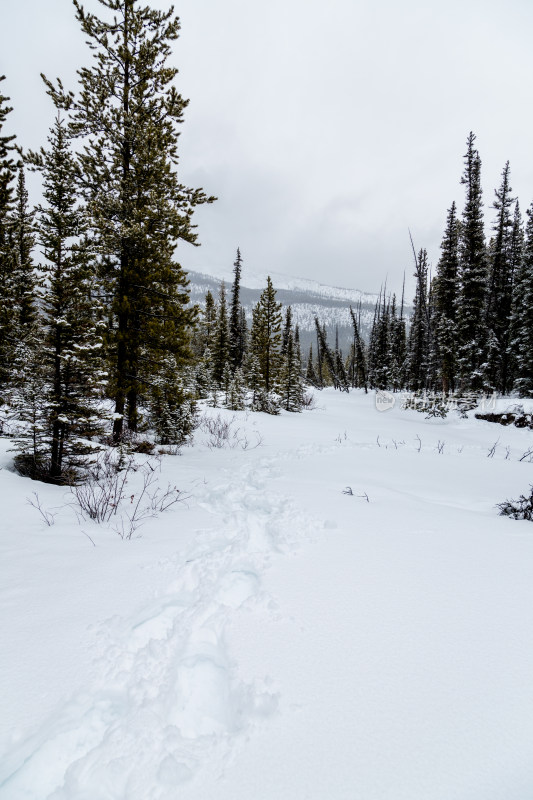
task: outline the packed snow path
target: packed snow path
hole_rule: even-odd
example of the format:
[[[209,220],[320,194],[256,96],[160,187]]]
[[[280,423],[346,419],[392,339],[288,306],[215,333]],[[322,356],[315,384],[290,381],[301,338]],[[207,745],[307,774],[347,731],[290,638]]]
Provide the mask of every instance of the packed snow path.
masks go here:
[[[254,450],[210,451],[199,446],[164,464],[165,473],[191,494],[190,503],[143,528],[141,540],[117,543],[115,534],[88,526],[96,548],[66,519],[47,529],[24,503],[28,482],[2,471],[14,513],[5,520],[18,526],[2,540],[2,563],[13,563],[1,601],[9,641],[6,674],[10,682],[0,767],[1,800],[194,800],[305,799],[314,800],[529,800],[533,795],[533,535],[528,524],[498,518],[493,503],[526,490],[533,467],[518,460],[530,443],[531,433],[468,420],[427,421],[414,412],[377,413],[370,397],[324,393],[318,399],[328,407],[297,416],[241,418],[238,424],[259,426],[264,444]],[[52,696],[35,697],[35,683],[45,686],[48,677]],[[49,581],[63,583],[64,596],[50,595]],[[41,603],[40,616],[27,622],[32,603]],[[45,487],[42,493],[53,506],[56,488]],[[30,582],[31,594],[16,594],[21,581]],[[493,458],[486,454],[499,435],[501,442]],[[55,627],[56,606],[62,608],[62,627]],[[35,555],[36,536],[47,551]],[[49,632],[41,631],[46,616],[52,617]],[[55,666],[66,684],[57,685]],[[49,575],[39,573],[45,557]]]

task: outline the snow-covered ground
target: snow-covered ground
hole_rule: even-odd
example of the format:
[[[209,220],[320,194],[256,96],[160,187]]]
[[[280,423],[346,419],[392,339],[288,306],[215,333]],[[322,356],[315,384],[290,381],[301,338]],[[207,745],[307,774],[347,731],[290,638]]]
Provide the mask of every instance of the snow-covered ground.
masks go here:
[[[499,517],[494,503],[526,492],[533,478],[533,465],[520,457],[533,443],[533,432],[471,419],[427,420],[416,411],[376,411],[372,394],[323,392],[314,411],[276,417],[208,410],[234,419],[241,445],[234,449],[209,449],[200,430],[194,447],[163,460],[159,481],[175,483],[189,498],[157,519],[150,520],[130,542],[91,522],[78,523],[66,489],[35,484],[9,471],[8,442],[1,441],[1,520],[0,799],[8,800],[432,800],[530,800],[533,796],[533,525]],[[37,491],[43,507],[56,513],[52,527],[24,499]]]

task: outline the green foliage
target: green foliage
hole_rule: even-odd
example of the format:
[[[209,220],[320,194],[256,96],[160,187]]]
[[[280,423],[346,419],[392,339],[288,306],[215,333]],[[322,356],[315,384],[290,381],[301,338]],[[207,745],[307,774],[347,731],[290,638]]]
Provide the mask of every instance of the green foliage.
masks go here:
[[[457,325],[459,278],[459,225],[456,213],[456,206],[454,201],[448,212],[445,231],[441,245],[441,256],[437,266],[437,273],[433,282],[434,302],[434,340],[436,352],[437,372],[444,393],[454,390],[457,376],[456,354],[457,350]]]
[[[281,326],[282,322],[281,303],[276,301],[276,292],[268,275],[266,287],[263,291],[257,304],[253,310],[253,315],[251,333],[251,351],[258,361],[264,384],[265,390],[267,394],[275,388],[281,362],[281,347],[282,341]]]
[[[0,93],[0,401],[5,400],[10,380],[12,362],[14,350],[17,339],[15,331],[14,283],[13,276],[15,256],[12,232],[12,223],[13,195],[17,165],[13,156],[15,149],[15,135],[6,135],[3,131],[7,118],[12,109],[8,104],[9,98]],[[6,77],[0,76],[0,84]]]
[[[234,264],[234,279],[233,283],[229,319],[229,359],[234,369],[241,367],[244,358],[246,343],[246,326],[245,319],[240,302],[240,283],[242,268],[242,259],[239,247]]]
[[[48,480],[62,482],[84,463],[84,456],[93,450],[86,440],[102,432],[101,400],[105,379],[102,355],[103,336],[102,309],[98,297],[94,295],[95,275],[95,261],[85,234],[85,216],[78,203],[78,168],[70,149],[65,124],[58,115],[49,137],[49,148],[28,155],[28,162],[43,175],[45,205],[38,206],[36,227],[37,237],[46,261],[40,267],[46,287],[37,329],[32,339],[22,338],[26,345],[20,357],[19,417],[24,424],[17,439],[17,447],[22,454],[22,460],[30,458]]]
[[[166,369],[158,373],[150,387],[149,398],[149,424],[155,433],[157,443],[164,445],[183,445],[188,441],[197,425],[197,415],[196,406],[192,394],[179,373],[175,361],[170,356],[167,360]]]
[[[523,258],[517,272],[514,290],[514,297],[511,324],[511,344],[514,358],[515,370],[514,390],[522,397],[533,397],[533,203],[527,212],[526,234]]]
[[[230,379],[226,393],[226,398],[225,403],[226,407],[232,410],[241,410],[245,408],[246,391],[243,373],[241,369],[237,368]]]
[[[218,308],[212,353],[212,371],[213,379],[219,386],[222,382],[224,369],[228,361],[230,354],[230,344],[227,311],[226,293],[224,281],[221,282]]]
[[[77,18],[93,52],[92,66],[80,68],[78,96],[45,79],[49,92],[58,106],[69,109],[71,133],[83,139],[83,149],[79,156],[85,196],[92,226],[102,255],[101,272],[111,303],[111,328],[107,345],[110,359],[110,391],[115,403],[114,442],[120,442],[125,414],[131,431],[137,429],[139,400],[146,391],[155,365],[161,374],[169,374],[166,358],[170,356],[178,369],[190,360],[189,333],[197,312],[188,306],[187,280],[181,267],[173,260],[177,241],[197,242],[191,216],[197,205],[212,201],[201,190],[187,188],[177,179],[178,131],[187,103],[172,85],[178,69],[168,65],[172,42],[177,39],[180,26],[172,8],[165,12],[138,5],[134,0],[100,0],[111,18],[101,20],[74,0]]]
[[[281,406],[287,411],[298,412],[302,411],[304,388],[301,373],[301,362],[298,350],[294,340],[293,331],[289,328],[286,339],[286,348],[284,353],[279,385],[279,390]]]
[[[409,334],[406,370],[408,385],[412,390],[417,391],[427,388],[427,378],[430,340],[430,317],[428,311],[428,268],[427,253],[425,249],[421,249],[417,258],[415,275],[417,280],[416,292]]]
[[[486,338],[485,310],[487,289],[487,258],[485,242],[481,180],[481,160],[478,152],[474,145],[476,136],[470,132],[467,142],[467,152],[465,156],[465,169],[460,182],[466,186],[466,200],[460,229],[459,250],[460,290],[458,313],[458,369],[461,390],[481,390],[483,381],[484,345]]]

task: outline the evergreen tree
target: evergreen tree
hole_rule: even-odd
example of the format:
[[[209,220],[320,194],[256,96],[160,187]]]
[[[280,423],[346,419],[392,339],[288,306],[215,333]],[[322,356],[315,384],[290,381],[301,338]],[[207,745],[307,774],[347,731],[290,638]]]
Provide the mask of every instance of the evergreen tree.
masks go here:
[[[212,293],[208,290],[205,296],[205,305],[199,322],[198,341],[197,347],[195,348],[196,352],[200,357],[204,356],[206,350],[212,351],[213,349],[217,315],[217,308]]]
[[[526,236],[522,260],[517,272],[513,302],[512,317],[512,333],[511,346],[514,352],[515,366],[515,378],[513,388],[522,397],[533,397],[533,203],[527,211]]]
[[[246,357],[248,346],[248,330],[245,309],[241,306],[239,313],[239,328],[240,346],[240,350],[242,354],[241,361],[242,366]]]
[[[384,390],[389,388],[391,383],[391,330],[390,307],[386,300],[384,288],[382,289],[375,307],[373,323],[370,336],[368,356],[368,368],[370,383],[376,388]]]
[[[513,387],[517,374],[517,352],[515,344],[517,332],[520,328],[520,323],[523,299],[521,294],[522,262],[524,254],[524,233],[519,202],[516,201],[514,212],[513,225],[510,247],[511,254],[510,258],[513,287],[508,338],[507,354],[508,376],[508,386]]]
[[[319,381],[315,371],[313,358],[313,354],[312,345],[310,345],[306,368],[305,378],[307,382],[313,386],[318,387],[319,385]]]
[[[465,156],[465,167],[461,182],[466,188],[466,199],[460,230],[459,253],[460,281],[461,286],[458,309],[458,370],[462,389],[478,391],[482,388],[484,356],[484,345],[486,341],[485,306],[487,287],[487,261],[483,217],[481,179],[481,160],[474,144],[476,136],[470,132],[467,142],[467,152]]]
[[[229,390],[233,375],[233,371],[228,361],[224,365],[221,382],[221,388],[225,394],[225,400],[226,406],[228,402],[228,398]]]
[[[280,365],[282,337],[281,330],[282,317],[281,312],[281,303],[276,301],[276,292],[268,275],[266,287],[263,291],[257,304],[254,308],[251,335],[251,351],[257,357],[267,394],[274,389],[278,375]]]
[[[281,405],[286,411],[299,412],[302,410],[304,388],[301,373],[301,364],[292,330],[288,337],[286,350],[284,354],[280,378],[280,387]]]
[[[246,394],[243,374],[241,368],[237,368],[231,376],[226,396],[226,406],[232,410],[242,410],[245,406],[245,398]]]
[[[24,361],[28,360],[19,402],[20,416],[29,426],[19,434],[17,446],[21,452],[16,461],[25,473],[57,482],[72,478],[91,448],[85,440],[101,430],[101,419],[98,408],[105,377],[102,371],[102,311],[94,291],[94,263],[84,236],[85,220],[77,199],[79,171],[70,150],[65,125],[58,116],[48,138],[49,148],[29,156],[30,164],[42,173],[45,205],[38,207],[37,234],[46,262],[40,266],[45,276],[46,291],[41,311],[40,338],[29,355],[23,350]]]
[[[234,263],[234,279],[232,289],[231,302],[229,318],[229,355],[230,361],[234,369],[239,368],[243,363],[245,343],[243,333],[240,297],[240,283],[242,268],[242,256],[238,247],[236,259]]]
[[[352,388],[364,388],[367,393],[367,367],[366,360],[365,345],[360,332],[360,305],[357,319],[351,306],[350,307],[350,313],[353,329],[353,340],[349,360],[348,372]]]
[[[292,333],[292,309],[290,305],[285,309],[285,317],[282,334],[281,355],[283,358],[287,352],[289,339]]]
[[[11,232],[13,248],[13,269],[12,278],[14,307],[16,311],[16,334],[18,341],[24,338],[30,333],[36,318],[36,289],[37,281],[32,256],[32,250],[35,243],[33,212],[29,209],[23,164],[19,164],[15,195],[15,201],[12,215]]]
[[[301,344],[300,339],[299,324],[296,324],[294,328],[294,341],[298,356],[300,364],[300,372],[302,372],[302,357]]]
[[[180,266],[173,260],[177,241],[197,242],[191,215],[197,205],[215,199],[181,184],[176,172],[178,131],[187,104],[172,84],[178,69],[168,65],[172,43],[178,38],[179,22],[172,8],[165,12],[138,5],[137,0],[99,0],[111,15],[108,21],[86,11],[78,0],[74,0],[77,19],[95,56],[92,66],[79,69],[80,96],[64,91],[60,81],[56,86],[43,78],[57,106],[70,109],[72,133],[83,139],[84,150],[79,155],[84,180],[83,187],[94,230],[98,236],[102,269],[112,301],[112,328],[110,340],[111,371],[110,390],[115,403],[114,442],[120,442],[126,414],[130,430],[137,430],[139,397],[150,385],[154,365],[160,365],[159,376],[168,372],[170,360],[178,370],[189,360],[189,330],[194,321],[194,309],[188,308],[187,280]]]
[[[404,366],[406,355],[406,332],[405,321],[403,317],[403,307],[404,303],[402,290],[402,298],[399,317],[396,306],[396,296],[393,295],[391,307],[390,322],[390,386],[393,391],[397,391],[401,389],[403,385],[403,380]]]
[[[253,350],[249,350],[247,356],[245,365],[246,371],[246,384],[251,394],[251,406],[252,410],[259,410],[260,400],[264,387],[263,377],[258,357],[254,354]]]
[[[489,253],[489,277],[487,297],[486,321],[489,344],[485,374],[486,387],[505,393],[508,387],[509,367],[508,360],[509,328],[513,289],[514,271],[512,245],[513,235],[513,219],[510,211],[514,200],[511,195],[509,162],[507,162],[502,173],[502,180],[499,190],[495,191],[496,198],[492,207],[498,212],[493,227],[494,234]]]
[[[437,369],[440,380],[442,392],[447,393],[455,389],[457,373],[456,357],[457,347],[457,325],[459,282],[459,224],[457,218],[455,201],[448,211],[445,231],[441,245],[441,255],[437,267],[437,273],[433,282],[435,321],[435,332],[434,341],[436,353]]]
[[[203,356],[197,363],[195,369],[195,374],[194,385],[195,395],[197,399],[206,399],[209,395],[211,388],[212,382],[211,367],[210,352],[207,348]]]
[[[213,344],[213,360],[212,373],[214,381],[220,386],[224,370],[230,356],[230,344],[227,313],[226,293],[224,280],[222,282],[220,288],[216,326],[214,333]]]
[[[417,280],[416,291],[414,302],[408,341],[408,350],[406,364],[406,370],[407,384],[412,391],[418,391],[427,388],[427,374],[428,368],[429,346],[428,291],[428,270],[427,253],[425,249],[420,249],[417,259],[415,276]]]
[[[194,401],[194,388],[186,385],[186,372],[178,368],[175,358],[172,354],[168,354],[163,363],[155,373],[152,378],[147,396],[150,426],[154,430],[157,442],[163,445],[182,445],[188,440],[196,425],[196,407]]]
[[[15,135],[7,135],[3,132],[7,117],[12,110],[8,104],[9,98],[0,93],[0,403],[5,397],[5,390],[10,379],[11,368],[16,337],[14,331],[14,297],[13,274],[14,259],[13,242],[11,232],[11,213],[13,205],[13,196],[16,171],[16,164],[13,154],[15,150]],[[5,80],[5,76],[0,76],[0,83]]]
[[[329,347],[325,331],[325,326],[321,327],[317,317],[315,317],[315,327],[317,332],[317,336],[320,343],[320,348],[323,359],[322,371],[323,375],[327,372],[329,378],[334,388],[343,391],[349,391],[348,380],[344,368],[339,372],[337,368],[338,366],[335,354]]]

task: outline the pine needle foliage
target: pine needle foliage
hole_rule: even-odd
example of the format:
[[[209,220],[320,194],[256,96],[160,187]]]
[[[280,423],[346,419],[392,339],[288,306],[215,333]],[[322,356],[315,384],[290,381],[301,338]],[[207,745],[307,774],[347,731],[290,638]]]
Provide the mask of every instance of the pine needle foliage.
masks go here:
[[[121,442],[126,416],[129,429],[136,431],[139,419],[139,401],[148,393],[150,364],[160,364],[160,375],[166,373],[170,358],[178,369],[190,360],[189,335],[196,311],[188,306],[187,277],[174,259],[174,250],[179,240],[195,244],[197,236],[191,219],[196,206],[214,200],[201,190],[188,188],[179,181],[177,173],[179,129],[187,103],[173,85],[178,69],[168,64],[172,44],[178,38],[180,25],[172,7],[165,12],[140,5],[138,0],[98,0],[108,16],[104,20],[85,10],[78,0],[74,0],[77,19],[93,54],[93,65],[79,69],[79,94],[64,90],[60,80],[55,85],[43,75],[48,91],[58,107],[66,107],[70,116],[70,131],[84,143],[80,157],[83,190],[93,230],[97,236],[101,258],[101,272],[111,304],[112,325],[108,343],[110,362],[109,390],[115,402],[114,442]]]

